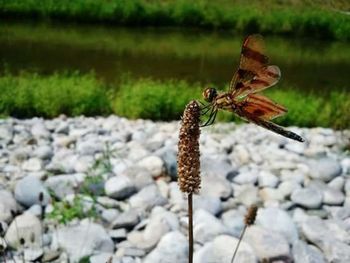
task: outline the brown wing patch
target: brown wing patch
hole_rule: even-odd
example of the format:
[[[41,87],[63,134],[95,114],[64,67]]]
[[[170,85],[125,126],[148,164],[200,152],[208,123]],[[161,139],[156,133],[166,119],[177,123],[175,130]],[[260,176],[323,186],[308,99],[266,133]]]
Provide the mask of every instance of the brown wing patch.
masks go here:
[[[234,90],[237,95],[238,91],[242,85],[244,86],[254,78],[260,72],[267,67],[268,62],[268,58],[265,54],[265,50],[264,43],[263,39],[261,35],[250,35],[244,40],[241,53],[240,60],[239,68],[235,73],[231,81],[230,86],[230,91],[233,92]]]
[[[287,109],[281,105],[278,104],[274,102],[268,98],[262,95],[253,94],[249,94],[241,105],[241,110],[248,120],[252,118],[252,117],[257,118],[259,118],[265,120],[271,120],[279,116],[284,115],[287,111]]]

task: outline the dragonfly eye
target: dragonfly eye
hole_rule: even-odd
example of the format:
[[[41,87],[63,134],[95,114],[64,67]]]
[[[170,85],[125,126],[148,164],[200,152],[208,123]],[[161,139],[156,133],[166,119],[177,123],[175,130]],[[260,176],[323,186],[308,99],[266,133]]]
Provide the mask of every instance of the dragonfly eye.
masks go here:
[[[202,94],[204,98],[207,102],[212,102],[215,98],[217,96],[217,92],[215,88],[206,88]]]

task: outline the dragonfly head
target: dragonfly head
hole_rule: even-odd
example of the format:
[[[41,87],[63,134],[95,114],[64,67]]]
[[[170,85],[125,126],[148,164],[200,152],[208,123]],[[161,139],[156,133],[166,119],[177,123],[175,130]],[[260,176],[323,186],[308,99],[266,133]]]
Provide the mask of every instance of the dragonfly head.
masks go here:
[[[207,102],[211,102],[216,98],[217,94],[217,92],[215,88],[213,88],[209,87],[205,89],[202,94],[204,98]]]

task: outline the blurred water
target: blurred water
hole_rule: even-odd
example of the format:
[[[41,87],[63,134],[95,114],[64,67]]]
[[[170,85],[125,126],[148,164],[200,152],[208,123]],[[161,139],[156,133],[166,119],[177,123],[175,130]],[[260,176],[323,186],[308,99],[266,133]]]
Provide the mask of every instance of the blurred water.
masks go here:
[[[37,72],[41,74],[50,74],[55,71],[76,70],[83,72],[94,71],[98,77],[108,82],[114,82],[126,73],[136,78],[141,77],[151,77],[157,79],[185,79],[191,82],[199,82],[204,85],[210,83],[222,86],[227,85],[238,63],[240,48],[243,36],[238,36],[230,32],[211,32],[193,30],[138,28],[116,28],[104,26],[35,24],[34,23],[1,23],[0,28],[0,72],[9,71],[15,74],[19,71],[24,70]],[[312,39],[286,38],[266,36],[265,40],[271,64],[277,64],[282,70],[281,85],[304,91],[313,91],[324,94],[333,89],[350,90],[350,43],[318,41]]]

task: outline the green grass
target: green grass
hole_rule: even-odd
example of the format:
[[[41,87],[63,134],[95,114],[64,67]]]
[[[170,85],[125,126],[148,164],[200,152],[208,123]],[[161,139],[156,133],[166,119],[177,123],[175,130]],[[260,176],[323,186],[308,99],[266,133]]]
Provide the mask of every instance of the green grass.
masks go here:
[[[309,36],[332,39],[350,40],[350,18],[336,9],[348,10],[347,4],[332,6],[328,6],[324,4],[310,4],[310,1],[285,1],[284,4],[277,0],[263,1],[241,1],[233,1],[221,0],[217,1],[203,0],[188,1],[184,0],[173,1],[159,0],[134,0],[130,1],[124,0],[112,0],[108,1],[96,0],[43,0],[39,2],[35,0],[0,0],[0,16],[5,17],[18,17],[42,19],[52,19],[62,21],[110,23],[121,25],[142,26],[189,26],[212,29],[227,29],[245,33],[258,32],[266,34],[284,34]]]
[[[93,74],[81,75],[76,73],[68,74],[56,74],[48,76],[42,76],[34,74],[23,73],[18,76],[14,76],[9,74],[0,77],[0,88],[1,92],[0,99],[0,115],[9,115],[22,118],[27,117],[40,116],[49,118],[64,114],[71,116],[84,115],[90,116],[110,113],[109,101],[103,85],[95,78]]]
[[[188,101],[197,97],[202,93],[199,86],[193,86],[184,81],[177,81],[171,80],[164,82],[147,79],[141,79],[137,81],[129,80],[124,80],[119,87],[119,91],[116,95],[114,100],[113,107],[114,112],[120,115],[130,118],[138,118],[158,120],[168,120],[179,119],[182,114],[184,108]]]
[[[165,120],[178,119],[182,114],[185,105],[192,99],[200,99],[202,87],[198,85],[191,85],[183,81],[165,81],[161,82],[148,79],[134,80],[124,81],[119,88],[117,95],[114,100],[114,104],[113,109],[116,114],[130,118],[141,118],[157,120]],[[333,91],[328,95],[323,95],[308,93],[302,93],[296,89],[279,87],[275,87],[265,94],[277,102],[287,107],[289,111],[285,116],[276,119],[276,123],[287,126],[315,127],[319,126],[340,129],[350,128],[350,116],[348,113],[350,106],[350,93],[345,91]],[[238,120],[232,113],[220,112],[217,118],[218,121],[227,121]]]
[[[115,87],[115,91],[107,91],[105,85],[92,74],[77,74],[58,73],[48,76],[42,76],[34,74],[24,73],[18,76],[7,74],[0,77],[0,115],[4,116],[27,117],[39,116],[44,117],[55,117],[63,113],[69,116],[84,115],[96,115],[115,114],[133,119],[139,118],[157,120],[179,120],[185,106],[190,100],[201,99],[202,87],[198,84],[189,84],[188,82],[175,80],[161,81],[149,79],[137,79],[125,78]],[[339,89],[333,91],[326,95],[322,95],[308,92],[301,92],[295,89],[279,86],[268,91],[267,95],[279,103],[285,105],[289,111],[285,116],[275,119],[277,123],[288,126],[314,127],[319,126],[340,129],[350,128],[350,116],[348,112],[350,105],[350,93]],[[217,121],[228,121],[237,120],[232,113],[220,113]]]

